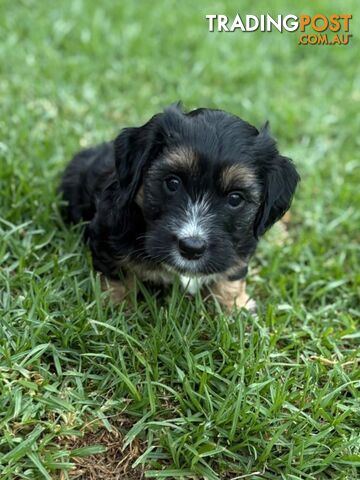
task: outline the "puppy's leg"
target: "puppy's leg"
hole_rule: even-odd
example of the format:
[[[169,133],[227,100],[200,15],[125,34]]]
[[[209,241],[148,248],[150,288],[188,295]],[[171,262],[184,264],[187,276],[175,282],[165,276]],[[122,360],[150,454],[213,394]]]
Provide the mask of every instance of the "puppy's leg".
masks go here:
[[[245,279],[236,280],[232,281],[226,279],[222,279],[217,282],[211,287],[211,291],[217,300],[228,310],[232,310],[234,307],[239,309],[244,308],[250,311],[254,311],[256,307],[256,303],[250,299],[246,292],[246,283]]]
[[[101,287],[103,291],[110,291],[110,299],[113,304],[117,305],[123,302],[130,292],[136,289],[136,282],[135,275],[130,274],[123,280],[115,280],[107,277],[101,274]]]

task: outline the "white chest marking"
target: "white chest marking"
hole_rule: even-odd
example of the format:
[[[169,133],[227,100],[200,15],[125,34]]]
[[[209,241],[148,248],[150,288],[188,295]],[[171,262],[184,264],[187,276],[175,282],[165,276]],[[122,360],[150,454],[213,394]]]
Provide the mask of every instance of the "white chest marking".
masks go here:
[[[192,295],[195,295],[204,285],[208,285],[212,282],[216,280],[218,278],[216,274],[211,274],[213,275],[207,275],[200,277],[189,277],[182,275],[180,275],[180,281],[183,287],[186,291]]]
[[[180,278],[181,283],[184,289],[192,295],[194,295],[200,290],[203,283],[201,278],[194,278],[188,277],[181,275]]]

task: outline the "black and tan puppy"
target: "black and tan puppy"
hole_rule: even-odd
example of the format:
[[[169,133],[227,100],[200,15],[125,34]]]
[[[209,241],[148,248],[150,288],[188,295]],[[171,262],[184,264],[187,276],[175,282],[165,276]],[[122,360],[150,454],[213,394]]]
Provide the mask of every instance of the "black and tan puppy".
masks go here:
[[[251,305],[245,292],[245,281],[248,263],[262,234],[284,215],[289,208],[299,177],[291,160],[280,155],[266,127],[260,131],[236,116],[223,111],[203,108],[185,114],[177,104],[153,117],[142,127],[124,129],[115,140],[84,151],[76,155],[65,171],[60,188],[67,203],[64,216],[71,222],[87,221],[86,234],[92,251],[94,267],[105,275],[105,283],[113,289],[112,296],[115,301],[121,301],[136,277],[144,281],[169,284],[177,277],[191,294],[203,287],[209,289],[225,307],[247,307]],[[120,271],[124,280],[118,280]]]

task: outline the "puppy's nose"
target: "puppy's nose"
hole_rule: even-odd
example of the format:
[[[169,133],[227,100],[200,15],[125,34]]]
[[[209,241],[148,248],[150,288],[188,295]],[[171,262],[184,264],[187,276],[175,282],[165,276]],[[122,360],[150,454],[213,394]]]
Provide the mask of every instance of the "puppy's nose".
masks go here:
[[[202,256],[205,251],[207,246],[205,241],[199,237],[186,237],[178,240],[178,247],[181,255],[187,259],[192,260],[198,259]]]

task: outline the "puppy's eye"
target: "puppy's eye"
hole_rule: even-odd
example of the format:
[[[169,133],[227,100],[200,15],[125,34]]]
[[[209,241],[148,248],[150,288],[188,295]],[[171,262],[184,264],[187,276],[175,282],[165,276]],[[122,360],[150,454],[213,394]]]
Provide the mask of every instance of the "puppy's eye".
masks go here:
[[[243,202],[243,198],[241,194],[241,193],[234,191],[236,192],[230,192],[228,195],[227,200],[230,207],[233,208],[239,207],[242,203]]]
[[[181,180],[176,176],[169,176],[164,180],[164,184],[165,188],[168,193],[172,193],[176,192],[179,188],[181,184]]]

